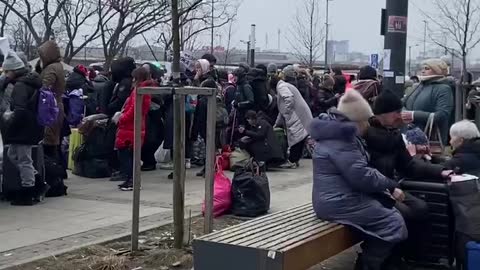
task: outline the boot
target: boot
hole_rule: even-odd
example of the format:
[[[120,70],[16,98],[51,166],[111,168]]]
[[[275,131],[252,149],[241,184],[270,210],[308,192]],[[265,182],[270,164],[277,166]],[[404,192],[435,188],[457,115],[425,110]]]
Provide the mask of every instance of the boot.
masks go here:
[[[41,202],[44,201],[45,198],[47,193],[50,189],[50,186],[45,182],[37,182],[37,183],[35,186],[33,197],[37,202]]]
[[[201,171],[197,172],[196,175],[198,177],[205,177],[205,166]]]
[[[37,202],[34,198],[35,191],[35,187],[22,187],[16,194],[15,198],[11,203],[11,205],[20,206],[31,206],[36,204]]]
[[[356,258],[354,270],[363,270],[363,264],[362,253],[357,253],[357,258]]]

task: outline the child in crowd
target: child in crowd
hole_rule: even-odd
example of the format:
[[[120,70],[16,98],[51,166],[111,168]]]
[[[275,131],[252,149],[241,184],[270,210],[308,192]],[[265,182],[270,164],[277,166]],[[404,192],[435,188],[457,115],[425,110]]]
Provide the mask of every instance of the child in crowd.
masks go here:
[[[158,85],[155,81],[151,79],[151,76],[147,69],[141,67],[136,69],[132,72],[133,82],[133,89],[129,97],[126,101],[122,109],[118,122],[118,128],[116,137],[115,146],[118,150],[118,154],[121,172],[127,176],[127,180],[118,186],[123,191],[128,191],[133,190],[133,172],[134,128],[134,124],[135,120],[134,115],[134,110],[136,94],[136,89],[141,87],[158,86]],[[142,124],[141,133],[142,145],[144,140],[146,129],[145,121],[151,104],[151,95],[143,95],[142,110]]]

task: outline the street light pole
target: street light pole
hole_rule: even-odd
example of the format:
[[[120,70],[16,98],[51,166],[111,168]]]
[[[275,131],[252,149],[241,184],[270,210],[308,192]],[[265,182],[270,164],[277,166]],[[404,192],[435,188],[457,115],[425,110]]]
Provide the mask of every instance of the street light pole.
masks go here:
[[[411,78],[412,74],[411,76],[411,51],[412,47],[416,47],[420,45],[417,44],[412,46],[411,44],[409,47],[409,63],[408,61],[409,65],[409,70],[408,74]]]
[[[213,54],[214,50],[214,0],[212,0],[211,3],[211,44],[210,53]]]
[[[328,47],[329,29],[329,2],[334,0],[326,0],[326,20],[325,24],[326,26],[325,45],[325,53],[324,51],[325,57],[325,71],[327,71],[329,70],[328,65]]]
[[[247,46],[247,55],[246,59],[248,60],[246,62],[249,66],[250,62],[250,39],[249,41],[241,40],[240,41],[240,42],[246,44]]]
[[[87,65],[87,39],[88,35],[83,35],[85,41],[84,52],[84,64]]]
[[[423,47],[423,57],[425,60],[426,56],[426,44],[427,28],[428,23],[425,19],[423,22],[424,22],[424,40],[423,44],[424,42]]]

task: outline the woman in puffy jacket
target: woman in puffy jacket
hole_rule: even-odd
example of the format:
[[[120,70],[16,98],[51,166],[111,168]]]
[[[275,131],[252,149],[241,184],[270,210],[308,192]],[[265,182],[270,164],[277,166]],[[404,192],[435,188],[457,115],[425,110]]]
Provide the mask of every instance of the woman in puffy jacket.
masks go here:
[[[313,207],[319,219],[330,221],[350,226],[361,232],[364,240],[362,245],[363,253],[357,262],[357,269],[381,269],[395,245],[406,239],[408,234],[404,220],[399,212],[393,206],[395,201],[390,196],[390,190],[394,198],[401,200],[404,195],[401,190],[397,189],[397,182],[384,176],[377,170],[368,165],[369,157],[364,144],[360,137],[368,129],[368,119],[373,116],[370,106],[357,91],[349,91],[340,99],[338,110],[334,108],[312,121],[310,128],[312,137],[316,142],[313,157],[313,190],[312,195]],[[394,203],[389,206],[384,202],[391,199]],[[386,198],[381,200],[377,198]]]
[[[118,155],[120,163],[120,169],[123,174],[127,176],[127,180],[118,187],[125,192],[133,189],[133,164],[134,130],[134,124],[135,120],[134,115],[134,111],[136,95],[136,87],[158,86],[156,82],[152,80],[149,73],[146,69],[141,67],[134,70],[132,73],[134,80],[134,85],[130,95],[121,111],[121,115],[118,121],[118,128],[116,137],[115,146],[118,150]],[[141,139],[143,144],[146,131],[146,118],[150,108],[151,100],[151,95],[143,95],[142,108]]]

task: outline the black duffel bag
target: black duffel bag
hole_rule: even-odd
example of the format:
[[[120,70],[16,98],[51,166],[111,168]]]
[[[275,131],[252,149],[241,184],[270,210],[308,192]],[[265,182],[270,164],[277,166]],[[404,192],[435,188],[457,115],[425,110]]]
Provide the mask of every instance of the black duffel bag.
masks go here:
[[[264,169],[255,161],[252,158],[244,167],[236,170],[232,182],[232,212],[234,215],[248,217],[256,217],[261,215],[267,213],[270,207],[270,191],[268,178]]]

